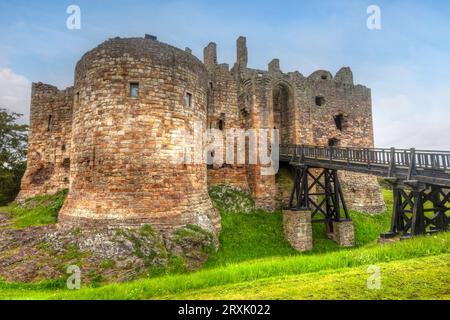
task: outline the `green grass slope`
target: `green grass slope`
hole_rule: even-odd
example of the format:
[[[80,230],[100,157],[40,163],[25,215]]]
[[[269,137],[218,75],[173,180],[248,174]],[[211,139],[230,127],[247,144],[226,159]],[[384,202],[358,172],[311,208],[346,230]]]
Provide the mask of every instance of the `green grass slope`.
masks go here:
[[[149,299],[196,290],[225,285],[256,281],[267,278],[307,274],[340,269],[357,267],[396,261],[402,261],[415,258],[437,256],[450,253],[450,233],[445,233],[430,237],[420,237],[410,240],[382,246],[374,245],[362,248],[312,255],[300,255],[292,257],[282,257],[253,260],[225,266],[201,270],[190,274],[170,275],[149,279],[144,279],[128,283],[112,284],[96,288],[87,287],[77,291],[70,291],[60,287],[47,289],[46,285],[25,285],[0,283],[0,298],[7,299],[27,298],[34,299]],[[433,271],[427,269],[429,273],[430,281],[433,277]],[[251,295],[246,299],[253,299]]]
[[[368,277],[374,273],[365,266],[323,271],[312,273],[288,276],[279,276],[261,280],[249,281],[237,284],[227,285],[198,290],[189,290],[182,293],[162,296],[156,298],[169,300],[198,299],[205,300],[220,299],[229,300],[252,299],[264,300],[271,299],[293,300],[362,299],[382,299],[399,300],[410,299],[429,300],[450,299],[450,253],[431,257],[384,263],[379,264],[380,272],[380,285],[377,289],[373,287],[374,281]]]
[[[327,238],[323,224],[314,225],[314,252],[297,254],[283,237],[282,216],[280,212],[271,214],[255,209],[253,201],[244,194],[219,186],[211,189],[211,196],[215,204],[221,210],[223,230],[220,239],[221,249],[212,255],[203,269],[192,273],[162,275],[158,277],[141,279],[133,282],[110,284],[98,287],[82,286],[81,290],[73,291],[65,289],[64,281],[49,282],[35,285],[0,283],[0,299],[192,299],[196,298],[203,299],[322,299],[326,298],[387,299],[419,298],[432,299],[434,294],[446,299],[449,295],[450,232],[417,238],[388,245],[377,245],[377,239],[380,233],[388,230],[393,198],[388,190],[384,192],[388,210],[383,214],[377,216],[351,212],[356,231],[356,248],[341,248]],[[367,270],[368,265],[379,265],[382,269],[382,290],[367,290],[365,283],[368,277]]]
[[[12,215],[15,228],[20,229],[33,226],[38,226],[52,224],[56,223],[59,211],[64,203],[67,194],[67,190],[62,190],[53,195],[46,195],[38,196],[28,199],[23,204],[18,204],[14,202],[8,205],[9,206],[0,207],[0,212],[8,213]]]

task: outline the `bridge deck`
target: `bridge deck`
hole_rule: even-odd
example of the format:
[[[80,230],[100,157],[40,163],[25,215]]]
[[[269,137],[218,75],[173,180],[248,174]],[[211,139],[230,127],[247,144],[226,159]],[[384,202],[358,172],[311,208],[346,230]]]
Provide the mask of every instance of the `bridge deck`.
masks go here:
[[[430,151],[410,149],[410,150],[390,148],[392,149],[368,148],[345,148],[313,146],[291,145],[280,145],[280,161],[284,162],[288,162],[294,165],[301,165],[362,173],[375,175],[383,177],[395,178],[407,182],[415,182],[438,186],[446,188],[450,188],[450,152],[446,151]]]

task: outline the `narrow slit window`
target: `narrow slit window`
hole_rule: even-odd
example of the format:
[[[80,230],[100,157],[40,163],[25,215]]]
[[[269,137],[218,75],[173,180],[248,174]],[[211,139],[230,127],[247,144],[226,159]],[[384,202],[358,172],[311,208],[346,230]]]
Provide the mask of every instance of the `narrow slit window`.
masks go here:
[[[47,130],[48,132],[51,131],[52,127],[52,115],[49,115],[48,118],[47,126]]]
[[[343,129],[343,124],[344,118],[342,114],[338,114],[340,115],[336,115],[334,118],[335,123],[336,127],[339,131],[342,131]]]
[[[130,84],[130,97],[133,98],[139,98],[139,83],[135,82],[131,83]]]
[[[192,94],[188,92],[186,92],[184,99],[185,107],[189,107],[188,108],[192,106]]]
[[[218,128],[219,130],[223,130],[224,128],[224,120],[222,119],[221,118],[218,122]]]

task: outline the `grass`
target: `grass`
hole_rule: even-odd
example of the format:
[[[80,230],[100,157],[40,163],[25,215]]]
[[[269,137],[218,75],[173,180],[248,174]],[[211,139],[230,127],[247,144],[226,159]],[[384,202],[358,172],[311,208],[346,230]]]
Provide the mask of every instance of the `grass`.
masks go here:
[[[0,207],[0,212],[8,213],[12,215],[13,218],[14,228],[20,229],[35,226],[47,225],[56,223],[59,211],[63,204],[67,195],[67,190],[62,190],[53,195],[47,195],[37,196],[26,200],[22,205],[14,202],[4,207]]]
[[[255,281],[269,278],[311,274],[348,268],[354,268],[376,264],[407,260],[417,258],[437,256],[441,255],[446,259],[450,251],[450,233],[444,233],[437,236],[427,237],[419,237],[412,240],[404,241],[390,245],[365,247],[356,249],[313,255],[300,255],[293,257],[287,257],[269,258],[238,263],[225,266],[201,270],[193,273],[180,275],[171,275],[150,279],[144,279],[132,282],[120,284],[111,284],[96,288],[85,287],[77,291],[71,291],[59,288],[46,289],[41,286],[34,287],[29,285],[20,286],[16,284],[12,287],[6,283],[0,283],[0,298],[7,299],[29,298],[34,299],[152,299],[164,296],[180,294],[187,292],[221,286]],[[428,269],[430,280],[433,276],[433,271]],[[443,288],[448,288],[445,283],[442,283]],[[316,290],[312,286],[310,290]],[[397,289],[401,292],[401,286]],[[252,295],[246,298],[251,299]]]
[[[379,234],[389,229],[392,195],[387,189],[384,193],[388,210],[382,215],[369,215],[351,212],[356,232],[356,248],[341,248],[326,237],[324,226],[320,224],[314,225],[314,252],[297,254],[283,237],[281,212],[271,214],[255,209],[254,204],[245,194],[228,190],[221,186],[211,189],[211,196],[216,206],[221,210],[222,222],[221,247],[219,251],[211,255],[204,268],[196,272],[181,274],[167,274],[126,283],[104,285],[99,287],[84,287],[77,291],[70,291],[64,288],[64,282],[52,282],[33,285],[23,284],[0,283],[0,299],[189,299],[316,299],[331,298],[380,299],[409,299],[414,298],[431,299],[438,295],[442,298],[449,299],[449,287],[450,233],[433,235],[381,246],[376,243]],[[365,284],[368,278],[367,266],[377,264],[382,268],[382,290],[369,290]]]
[[[323,271],[312,273],[288,276],[279,276],[236,284],[219,286],[198,290],[190,290],[180,293],[156,297],[160,299],[181,300],[186,299],[195,300],[199,299],[203,300],[220,299],[228,300],[253,299],[263,300],[272,299],[294,299],[298,300],[311,299],[317,300],[330,299],[395,299],[399,300],[412,299],[432,300],[437,299],[450,299],[450,253],[437,256],[384,263],[378,265],[380,272],[380,286],[374,289],[374,280],[368,277],[374,273],[365,266]],[[373,286],[368,287],[367,282]]]
[[[220,237],[221,249],[212,255],[204,267],[209,268],[256,259],[270,257],[286,257],[300,255],[290,245],[285,238],[283,233],[282,212],[269,213],[254,208],[254,204],[250,204],[244,207],[245,214],[235,214],[235,208],[229,205],[228,201],[222,198],[217,202],[217,195],[230,194],[230,190],[222,186],[212,188],[210,194],[216,206],[220,209],[222,217],[222,232]],[[387,206],[386,213],[378,215],[370,215],[352,211],[350,213],[356,229],[356,247],[362,247],[371,244],[375,244],[380,234],[388,230],[390,225],[390,213],[392,209],[392,192],[383,190]],[[334,242],[328,239],[324,224],[313,224],[313,233],[314,249],[309,255],[352,249],[340,247]],[[247,196],[237,191],[232,200],[248,204]],[[228,191],[216,191],[221,188]]]

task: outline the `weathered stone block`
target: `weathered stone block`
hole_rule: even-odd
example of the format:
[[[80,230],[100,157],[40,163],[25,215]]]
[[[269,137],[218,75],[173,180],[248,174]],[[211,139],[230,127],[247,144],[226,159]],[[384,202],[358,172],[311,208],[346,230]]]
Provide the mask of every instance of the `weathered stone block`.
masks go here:
[[[312,239],[311,211],[291,211],[287,210],[283,212],[283,223],[285,236],[295,250],[302,252],[312,250],[313,246]]]
[[[354,226],[353,221],[349,220],[351,221],[333,222],[333,230],[332,234],[329,235],[330,238],[335,241],[338,245],[346,247],[351,247],[355,245],[355,239]]]

